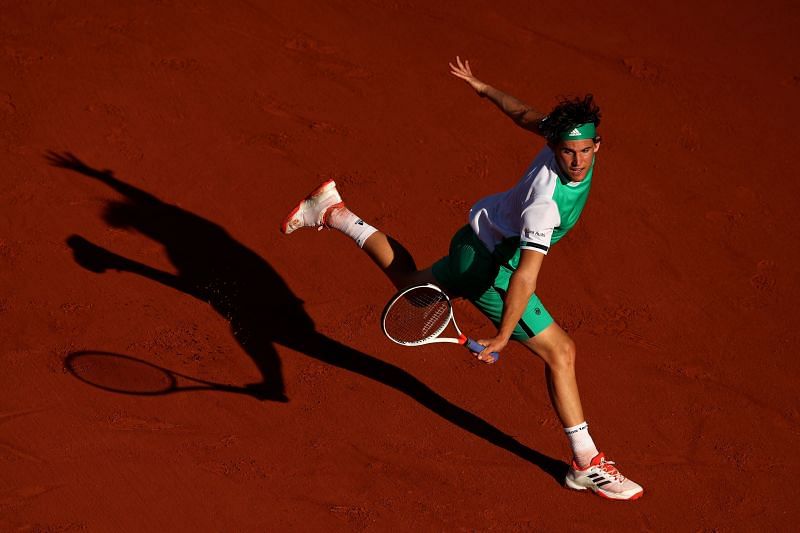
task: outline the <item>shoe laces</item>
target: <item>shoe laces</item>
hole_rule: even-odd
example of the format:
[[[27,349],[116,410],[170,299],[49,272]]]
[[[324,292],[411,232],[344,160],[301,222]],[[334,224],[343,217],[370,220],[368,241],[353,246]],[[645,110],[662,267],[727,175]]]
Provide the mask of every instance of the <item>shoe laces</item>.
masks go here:
[[[599,468],[604,472],[616,479],[620,482],[624,482],[626,478],[622,475],[616,467],[614,461],[607,460],[603,457],[600,462],[597,466]]]

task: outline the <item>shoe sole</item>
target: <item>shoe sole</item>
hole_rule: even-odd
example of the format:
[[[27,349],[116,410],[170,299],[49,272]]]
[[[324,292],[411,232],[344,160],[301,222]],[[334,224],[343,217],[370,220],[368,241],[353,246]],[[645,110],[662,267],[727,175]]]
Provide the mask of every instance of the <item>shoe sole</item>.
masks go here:
[[[301,200],[293,210],[289,213],[280,226],[280,231],[285,234],[289,234],[288,225],[301,208],[304,202],[309,199],[328,190],[330,188],[335,186],[335,181],[332,179],[328,179]]]
[[[639,499],[644,493],[644,489],[629,496],[625,496],[621,494],[616,496],[600,489],[578,485],[567,478],[565,481],[565,486],[571,490],[580,491],[584,491],[589,489],[597,495],[603,498],[614,501],[633,501]]]

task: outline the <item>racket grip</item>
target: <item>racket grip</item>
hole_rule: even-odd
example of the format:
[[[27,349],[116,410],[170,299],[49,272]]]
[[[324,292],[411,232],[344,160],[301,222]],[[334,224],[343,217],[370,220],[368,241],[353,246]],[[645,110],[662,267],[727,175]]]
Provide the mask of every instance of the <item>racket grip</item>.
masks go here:
[[[485,347],[474,340],[470,338],[467,338],[465,344],[466,347],[475,354],[481,353],[485,348]],[[490,354],[495,362],[499,359],[499,352],[493,352]]]

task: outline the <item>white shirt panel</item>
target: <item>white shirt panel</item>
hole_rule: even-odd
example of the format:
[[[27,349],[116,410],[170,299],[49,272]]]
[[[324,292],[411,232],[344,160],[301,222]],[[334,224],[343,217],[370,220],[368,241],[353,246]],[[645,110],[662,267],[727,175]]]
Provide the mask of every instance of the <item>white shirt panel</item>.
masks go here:
[[[521,237],[521,247],[546,253],[549,248],[553,229],[560,224],[560,218],[556,204],[552,199],[558,178],[556,157],[548,147],[543,147],[517,184],[512,188],[504,192],[491,195],[479,200],[470,211],[469,222],[476,234],[489,250],[494,250],[497,244],[508,238]]]

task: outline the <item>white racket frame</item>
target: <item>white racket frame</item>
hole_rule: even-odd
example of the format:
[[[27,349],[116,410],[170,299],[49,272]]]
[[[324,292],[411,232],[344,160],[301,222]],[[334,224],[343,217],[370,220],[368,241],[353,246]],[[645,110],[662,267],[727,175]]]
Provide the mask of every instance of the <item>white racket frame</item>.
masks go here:
[[[435,343],[451,343],[464,345],[468,338],[462,333],[457,324],[454,316],[452,303],[448,295],[439,287],[433,284],[426,283],[412,286],[402,290],[393,297],[386,306],[382,314],[381,320],[381,324],[384,334],[392,341],[398,344],[408,346],[417,346]],[[424,339],[417,341],[403,341],[393,338],[387,330],[385,321],[389,311],[396,302],[409,292],[421,288],[429,288],[439,292],[443,297],[448,306],[448,317],[441,327]],[[441,334],[451,322],[459,337],[455,338],[451,337],[440,337]]]
[[[402,290],[395,295],[389,302],[384,309],[381,319],[381,326],[386,337],[398,344],[408,346],[417,346],[438,343],[445,343],[460,344],[477,356],[486,348],[473,339],[463,334],[457,324],[453,311],[452,302],[447,294],[441,288],[434,284],[428,283],[414,285]],[[436,332],[421,340],[417,341],[401,341],[392,337],[388,332],[386,326],[386,317],[389,311],[395,303],[407,293],[420,288],[429,288],[435,290],[444,296],[444,300],[448,306],[448,318]],[[447,324],[452,324],[458,336],[457,338],[451,337],[440,337],[441,333],[447,328]],[[493,352],[490,355],[493,361],[483,361],[486,362],[496,362],[499,358],[499,353]]]

